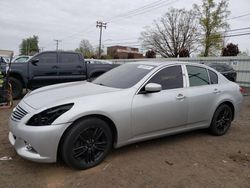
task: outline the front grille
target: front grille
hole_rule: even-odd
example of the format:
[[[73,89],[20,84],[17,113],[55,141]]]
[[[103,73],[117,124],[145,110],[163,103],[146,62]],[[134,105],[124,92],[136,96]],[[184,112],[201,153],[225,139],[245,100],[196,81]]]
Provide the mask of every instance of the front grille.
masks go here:
[[[24,116],[28,114],[28,112],[26,111],[18,105],[17,107],[16,105],[16,108],[12,113],[11,117],[12,119],[17,121],[18,119],[20,121]]]

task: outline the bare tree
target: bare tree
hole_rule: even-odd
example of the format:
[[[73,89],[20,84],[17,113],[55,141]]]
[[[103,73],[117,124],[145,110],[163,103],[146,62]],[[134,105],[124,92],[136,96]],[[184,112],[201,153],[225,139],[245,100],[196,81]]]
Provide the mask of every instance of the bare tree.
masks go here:
[[[190,53],[194,52],[197,48],[197,42],[199,34],[197,27],[198,23],[195,13],[192,11],[187,11],[184,9],[176,9],[172,8],[158,20],[155,20],[152,27],[148,27],[145,31],[141,33],[140,39],[142,43],[145,48],[154,50],[157,53],[164,57],[178,57],[181,49],[187,49]]]
[[[78,47],[75,51],[76,51],[81,53],[85,56],[83,57],[90,58],[94,55],[94,51],[93,47],[88,40],[83,39],[83,41],[82,39],[79,45],[79,49]]]

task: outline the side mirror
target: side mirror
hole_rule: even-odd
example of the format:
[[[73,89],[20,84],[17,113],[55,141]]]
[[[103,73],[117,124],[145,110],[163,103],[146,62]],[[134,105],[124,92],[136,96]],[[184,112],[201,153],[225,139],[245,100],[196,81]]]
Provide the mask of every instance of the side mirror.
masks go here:
[[[145,87],[145,89],[146,93],[150,93],[159,92],[162,90],[162,86],[160,84],[152,83],[148,83]]]
[[[34,58],[36,59],[31,59],[31,64],[35,65],[36,67],[37,65],[37,64],[39,61],[39,59],[38,59]]]

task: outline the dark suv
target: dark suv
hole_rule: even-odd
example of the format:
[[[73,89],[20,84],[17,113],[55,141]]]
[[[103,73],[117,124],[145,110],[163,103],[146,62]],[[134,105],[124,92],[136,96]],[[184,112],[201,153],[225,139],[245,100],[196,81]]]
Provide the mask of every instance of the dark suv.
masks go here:
[[[237,74],[235,70],[229,65],[222,63],[212,63],[207,65],[213,68],[222,74],[229,80],[235,82],[236,80]]]

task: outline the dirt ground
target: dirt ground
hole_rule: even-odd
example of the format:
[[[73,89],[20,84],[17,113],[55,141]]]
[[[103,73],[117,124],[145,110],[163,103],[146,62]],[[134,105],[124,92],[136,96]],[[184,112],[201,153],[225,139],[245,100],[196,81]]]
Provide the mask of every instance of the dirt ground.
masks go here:
[[[206,131],[197,131],[168,137],[131,145],[112,151],[105,160],[105,161],[98,166],[89,170],[79,171],[72,169],[63,164],[46,164],[36,163],[25,160],[18,156],[10,144],[7,137],[8,133],[8,129],[7,122],[12,110],[0,110],[0,158],[5,156],[12,157],[12,160],[4,161],[0,161],[0,187],[21,187],[25,188],[30,187],[109,187],[174,187],[178,188],[185,187],[250,187],[250,96],[245,97],[244,107],[240,116],[233,124],[228,134],[221,137],[210,136]]]

